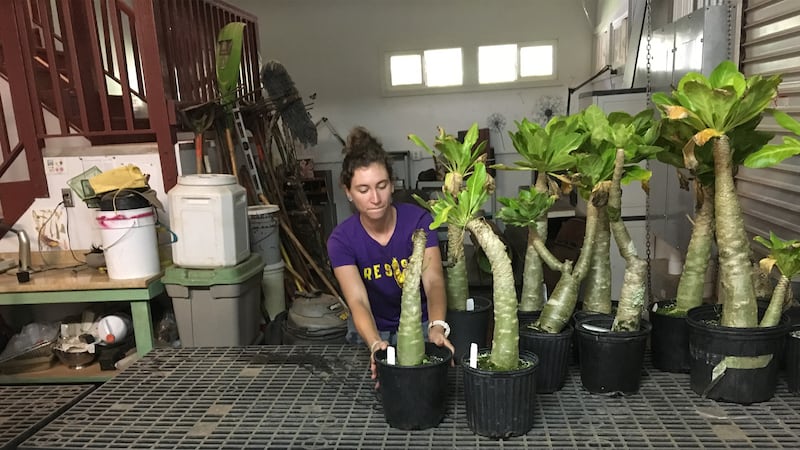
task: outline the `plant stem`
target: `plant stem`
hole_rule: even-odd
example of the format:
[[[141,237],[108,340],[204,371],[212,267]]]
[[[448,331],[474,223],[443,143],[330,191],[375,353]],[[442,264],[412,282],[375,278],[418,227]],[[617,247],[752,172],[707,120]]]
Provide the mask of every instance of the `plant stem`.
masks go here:
[[[427,241],[427,231],[419,229],[414,232],[412,236],[413,250],[407,266],[404,271],[404,277],[401,301],[401,311],[397,336],[397,363],[401,366],[415,366],[422,364],[425,354],[425,347],[423,335],[421,328],[421,320],[422,316],[420,286],[424,253]]]
[[[676,300],[676,307],[670,315],[683,318],[689,310],[702,304],[706,272],[709,264],[714,234],[714,188],[710,186],[704,186],[696,181],[695,187],[700,193],[692,232],[687,249],[686,258],[678,286]]]
[[[519,308],[522,311],[530,312],[541,310],[546,300],[542,288],[544,281],[542,262],[539,254],[536,250],[534,244],[534,232],[546,239],[547,236],[548,222],[547,214],[543,214],[543,216],[537,219],[534,225],[529,227],[524,266]],[[538,193],[545,194],[548,192],[548,175],[545,173],[538,172],[534,188]]]
[[[788,277],[782,275],[775,287],[768,307],[759,325],[761,327],[769,327],[778,325],[781,319],[786,291],[791,281]]]
[[[448,224],[448,260],[449,264],[446,270],[446,289],[448,309],[460,311],[466,310],[466,301],[468,297],[468,279],[465,255],[464,240],[465,232],[464,228],[452,224]]]
[[[569,261],[565,262],[558,282],[543,308],[539,318],[533,328],[550,333],[557,333],[561,332],[573,313],[577,300],[580,283],[588,270],[589,262],[595,244],[594,239],[597,227],[598,210],[594,203],[594,198],[596,194],[592,194],[588,203],[585,235],[580,255],[574,269],[570,267]]]
[[[758,325],[757,314],[757,306],[751,274],[750,250],[740,206],[734,183],[730,144],[727,136],[723,135],[716,139],[713,144],[714,173],[715,177],[715,220],[720,269],[720,285],[725,297],[721,321],[721,326],[734,327],[754,327]]]
[[[611,237],[609,221],[606,207],[599,207],[598,212],[598,224],[594,240],[595,242],[587,275],[583,299],[583,310],[587,311],[610,314],[612,310],[611,301],[611,278],[610,255],[610,243]]]
[[[519,333],[517,313],[517,298],[511,261],[502,242],[487,223],[481,218],[473,218],[467,224],[467,228],[484,251],[491,264],[493,281],[494,328],[490,362],[497,370],[512,370],[517,368],[519,364]]]
[[[647,263],[639,257],[634,243],[621,217],[621,180],[624,167],[624,150],[620,148],[616,153],[614,170],[609,191],[608,208],[616,212],[609,216],[610,227],[621,256],[626,262],[626,266],[616,314],[612,331],[634,331],[638,330],[643,309],[646,290],[646,283]]]

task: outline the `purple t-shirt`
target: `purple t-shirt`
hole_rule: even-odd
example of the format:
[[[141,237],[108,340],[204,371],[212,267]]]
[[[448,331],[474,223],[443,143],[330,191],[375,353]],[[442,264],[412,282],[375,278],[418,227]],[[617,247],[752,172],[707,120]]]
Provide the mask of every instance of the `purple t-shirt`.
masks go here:
[[[423,229],[428,232],[427,247],[438,246],[438,237],[435,230],[431,231],[428,226],[432,223],[432,215],[421,207],[406,203],[395,203],[397,221],[394,232],[387,245],[382,246],[370,236],[363,227],[357,213],[346,219],[333,230],[327,242],[327,248],[332,267],[355,265],[359,272],[365,285],[374,318],[379,331],[396,331],[398,327],[402,289],[395,277],[406,267],[413,248],[411,237],[415,230]],[[427,320],[427,303],[424,291],[420,286],[422,303],[423,322]]]

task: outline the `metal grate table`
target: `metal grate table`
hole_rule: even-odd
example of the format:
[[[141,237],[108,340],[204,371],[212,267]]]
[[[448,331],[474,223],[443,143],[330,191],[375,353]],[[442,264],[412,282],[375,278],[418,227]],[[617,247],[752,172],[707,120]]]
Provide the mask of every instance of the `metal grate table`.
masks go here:
[[[54,385],[0,386],[0,449],[11,449],[28,437],[48,422],[91,391],[96,386],[83,384],[85,385]]]
[[[156,349],[76,404],[20,445],[20,449],[295,449],[498,448],[626,448],[630,449],[695,448],[800,448],[800,397],[790,396],[782,379],[775,399],[758,405],[743,406],[702,399],[688,388],[688,375],[668,374],[646,367],[640,393],[625,398],[590,394],[581,388],[578,368],[572,367],[565,387],[557,393],[537,395],[537,423],[527,435],[502,441],[473,435],[466,423],[460,373],[456,368],[450,370],[451,392],[446,419],[437,428],[419,431],[394,430],[386,425],[367,370],[367,350],[350,346],[257,346],[233,348]]]

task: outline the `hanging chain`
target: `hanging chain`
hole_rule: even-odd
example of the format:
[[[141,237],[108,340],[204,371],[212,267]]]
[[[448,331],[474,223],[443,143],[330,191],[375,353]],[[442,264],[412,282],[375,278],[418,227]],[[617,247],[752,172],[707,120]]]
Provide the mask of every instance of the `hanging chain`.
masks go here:
[[[732,10],[733,8],[730,0],[726,0],[725,2],[727,13],[727,32],[726,59],[731,60],[732,56],[732,49],[734,42],[732,28]]]
[[[651,12],[652,0],[646,0],[646,9],[645,13],[646,25],[646,106],[648,109],[652,108],[652,67],[651,63],[652,53],[652,16]],[[651,222],[650,218],[651,206],[651,197],[649,187],[645,192],[646,196],[645,213],[645,224],[646,240],[645,244],[646,250],[647,276],[646,282],[648,305],[653,302],[652,287],[652,275],[651,258],[652,254],[651,235]],[[646,159],[646,170],[651,171],[650,159]]]

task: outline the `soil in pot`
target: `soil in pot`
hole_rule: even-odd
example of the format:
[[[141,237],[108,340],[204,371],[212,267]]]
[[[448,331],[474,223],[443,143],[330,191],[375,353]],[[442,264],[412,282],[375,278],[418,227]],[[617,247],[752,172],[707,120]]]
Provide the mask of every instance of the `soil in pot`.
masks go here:
[[[784,315],[780,325],[773,327],[736,328],[717,326],[721,310],[720,305],[703,305],[688,311],[687,322],[690,328],[689,345],[691,362],[690,381],[692,390],[701,396],[719,401],[738,403],[743,405],[766,401],[772,398],[776,389],[779,366],[779,356],[783,349],[789,328],[789,319]]]
[[[685,317],[674,316],[667,314],[675,304],[675,300],[665,300],[654,304],[649,316],[652,327],[650,344],[651,348],[652,361],[655,368],[666,372],[677,373],[688,373],[690,369],[689,342],[689,328]]]
[[[469,427],[475,434],[496,439],[502,439],[526,434],[533,426],[534,420],[536,385],[536,372],[539,365],[539,358],[531,352],[520,350],[521,368],[513,371],[495,371],[470,367],[468,355],[462,359],[464,391],[467,423]],[[488,354],[489,349],[480,349],[479,354]]]
[[[582,385],[591,393],[609,393],[632,394],[638,392],[641,380],[646,342],[651,330],[650,322],[641,320],[640,330],[632,332],[612,332],[613,318],[604,314],[582,319],[577,325],[575,333],[578,337],[578,342],[580,349],[580,369]],[[592,329],[586,328],[587,324]]]
[[[563,387],[568,371],[569,362],[572,356],[572,345],[573,327],[568,323],[560,333],[551,334],[538,331],[526,326],[534,321],[520,321],[520,350],[533,352],[539,359],[539,367],[536,373],[536,387],[537,393],[554,393]]]
[[[375,354],[379,384],[379,389],[386,421],[391,427],[406,430],[414,430],[425,429],[437,426],[445,416],[448,391],[448,369],[453,355],[447,347],[439,347],[429,342],[425,344],[428,362],[418,366],[407,366],[389,365],[386,361],[386,350],[379,350]]]
[[[477,343],[479,349],[486,346],[488,329],[492,311],[491,312],[492,303],[489,298],[478,296],[473,296],[474,302],[474,309],[471,311],[464,311],[448,310],[446,319],[451,329],[451,333],[448,338],[455,348],[454,355],[457,361],[464,356],[469,350],[471,343]]]

